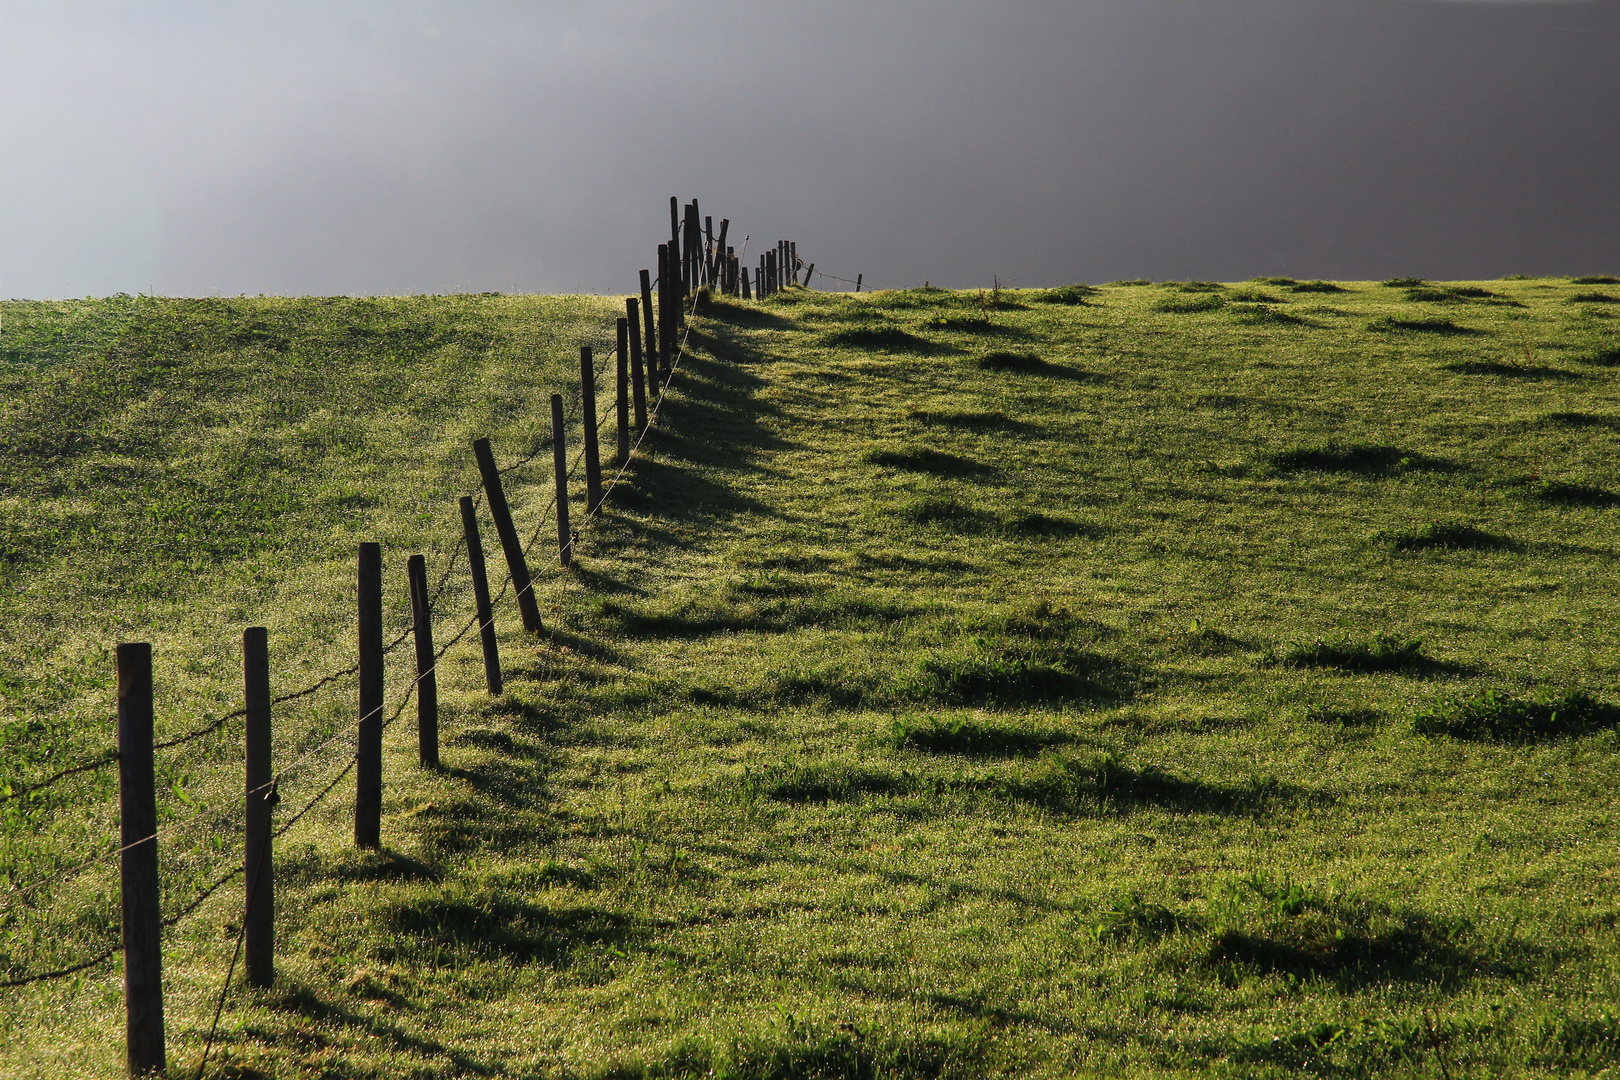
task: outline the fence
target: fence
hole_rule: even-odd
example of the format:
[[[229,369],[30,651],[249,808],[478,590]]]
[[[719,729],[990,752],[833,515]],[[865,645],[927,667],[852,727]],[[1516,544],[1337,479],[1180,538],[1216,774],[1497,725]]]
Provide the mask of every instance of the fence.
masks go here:
[[[501,468],[487,438],[471,444],[480,487],[457,500],[463,529],[431,593],[423,554],[406,560],[412,624],[393,639],[383,642],[382,551],[379,543],[360,543],[357,555],[357,662],[294,691],[272,697],[268,632],[261,626],[244,630],[244,705],[203,725],[160,741],[155,739],[152,649],[148,643],[121,643],[115,649],[117,746],[26,784],[0,786],[0,806],[36,801],[68,779],[117,767],[120,824],[117,846],[23,887],[7,883],[12,901],[64,883],[97,865],[119,858],[121,943],[46,971],[11,974],[0,982],[6,990],[72,976],[109,962],[122,950],[124,958],[127,1062],[134,1074],[167,1068],[161,982],[163,935],[239,875],[244,878],[244,914],[197,1075],[204,1071],[238,958],[251,986],[274,982],[274,843],[354,775],[354,842],[363,849],[381,847],[382,736],[416,699],[419,764],[426,769],[439,767],[437,669],[445,654],[477,627],[488,693],[502,693],[502,671],[494,625],[495,608],[510,596],[528,633],[543,630],[529,559],[548,520],[556,522],[558,565],[568,567],[581,532],[593,525],[651,433],[679,370],[701,289],[741,298],[766,297],[811,279],[815,270],[798,259],[796,243],[784,240],[762,255],[752,283],[742,261],[748,250],[726,246],[731,222],[701,216],[696,199],[684,206],[671,198],[671,239],[658,247],[657,272],[639,271],[639,296],[628,296],[610,355],[598,364],[589,345],[580,349],[582,438],[571,463],[564,437],[570,422],[560,395],[550,396],[553,496],[525,543],[519,537],[502,480],[543,450]],[[158,822],[156,755],[214,735],[236,720],[243,721],[244,796],[240,818],[209,821],[209,827],[243,837],[239,861],[202,883],[190,900],[165,916],[160,903],[159,842],[182,826],[200,821],[206,811]],[[357,679],[357,724],[318,741],[277,770],[271,763],[273,708],[303,699],[349,678]],[[465,555],[475,611],[448,639],[435,646],[433,623],[461,556]],[[384,659],[412,638],[416,671],[386,718]],[[477,513],[484,502],[507,567],[498,592],[492,597]],[[273,816],[283,799],[321,765],[337,770],[278,825]],[[587,501],[578,523],[571,522],[568,487],[583,463]],[[604,482],[598,434],[605,423],[617,429],[612,470]],[[595,388],[610,363],[614,370],[613,399],[599,415]]]

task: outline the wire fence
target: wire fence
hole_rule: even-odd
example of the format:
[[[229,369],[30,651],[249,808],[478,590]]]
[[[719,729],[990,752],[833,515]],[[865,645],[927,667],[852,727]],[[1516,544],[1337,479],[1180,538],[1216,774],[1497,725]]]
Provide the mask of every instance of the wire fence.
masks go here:
[[[294,760],[278,768],[270,781],[247,792],[248,797],[280,798],[299,777],[325,763],[342,767],[271,832],[278,840],[336,791],[358,764],[357,726],[341,728],[300,752]],[[192,813],[172,817],[150,835],[102,851],[71,866],[57,869],[30,883],[0,882],[0,892],[7,900],[3,913],[47,887],[58,887],[144,843],[159,842],[210,817],[213,825],[241,836],[243,819],[222,819],[210,807],[196,807]],[[589,507],[562,546],[566,549],[577,543],[578,535],[600,517],[608,494],[623,480],[655,424],[685,354],[696,308],[695,289],[682,313],[682,328],[646,420],[594,506]],[[60,768],[32,784],[0,787],[0,804],[35,798],[73,777],[103,769],[120,762],[116,748]],[[9,989],[74,976],[112,960],[119,953],[120,945],[113,943],[91,954],[41,971],[8,974],[0,982],[0,988]],[[403,715],[422,681],[435,674],[442,658],[477,626],[481,631],[494,623],[493,609],[489,621],[481,622],[476,612],[434,651],[434,662],[412,678],[382,727],[385,732]],[[234,865],[208,879],[188,901],[162,918],[164,930],[176,926],[231,880],[245,872],[240,851],[231,852]],[[185,732],[152,743],[154,751],[172,750],[207,738],[248,714],[240,707]],[[299,701],[359,673],[359,663],[326,673],[299,689],[272,697],[273,706]],[[459,536],[426,607],[429,620],[442,613],[442,601],[466,545],[466,535]],[[526,561],[557,508],[555,490],[521,550]],[[555,444],[545,438],[525,456],[497,470],[504,476],[523,468]],[[382,649],[385,655],[399,648],[417,629],[414,621]],[[491,608],[505,600],[514,583],[510,571],[503,575],[499,593],[491,598]],[[598,381],[618,352],[616,345],[594,366],[593,375]],[[611,419],[617,404],[611,399],[596,418],[598,430]],[[581,447],[565,473],[571,482],[586,455]],[[571,426],[577,412],[577,401],[570,406],[563,425]],[[384,711],[380,706],[358,719],[364,723]],[[481,506],[485,495],[482,486],[470,496]]]

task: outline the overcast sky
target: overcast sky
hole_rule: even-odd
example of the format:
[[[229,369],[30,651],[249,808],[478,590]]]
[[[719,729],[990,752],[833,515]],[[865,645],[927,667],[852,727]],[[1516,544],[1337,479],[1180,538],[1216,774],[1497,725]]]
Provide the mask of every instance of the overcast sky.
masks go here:
[[[149,291],[171,294],[629,291],[668,226],[668,196],[692,197],[758,244],[791,237],[823,270],[885,286],[1186,278],[1421,276],[1440,279],[1620,271],[1620,0],[875,0],[455,3],[151,2],[0,3],[0,296],[41,297]]]

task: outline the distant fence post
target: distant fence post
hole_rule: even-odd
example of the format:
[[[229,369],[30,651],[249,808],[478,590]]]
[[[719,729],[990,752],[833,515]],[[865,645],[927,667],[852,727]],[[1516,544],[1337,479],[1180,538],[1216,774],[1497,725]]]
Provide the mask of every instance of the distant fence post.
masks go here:
[[[615,397],[618,440],[616,461],[621,466],[628,462],[631,442],[630,437],[628,345],[629,318],[619,317],[616,326],[616,368]]]
[[[582,346],[580,354],[581,380],[582,429],[587,491],[587,518],[596,510],[602,496],[602,485],[598,438],[598,423],[595,390],[595,374],[592,350],[590,346]]]
[[[642,344],[641,321],[638,310],[638,301],[634,298],[627,298],[626,305],[630,348],[631,382],[635,429],[638,433],[645,429],[647,422],[647,396]],[[643,270],[643,289],[646,290],[647,271]]]
[[[862,284],[863,274],[858,273],[856,281],[856,292],[860,293],[862,289]]]
[[[675,276],[677,269],[670,246],[661,246],[659,250],[660,268],[658,294],[658,338],[653,362],[651,366],[653,389],[652,397],[655,404],[661,391],[664,367],[670,346],[672,331],[670,324],[670,297],[675,295],[676,285]]]
[[[796,248],[796,242],[790,241],[788,244],[788,263],[790,270],[792,284],[796,285],[800,284],[798,275],[798,271],[800,264],[798,260]]]
[[[494,523],[504,552],[520,611],[524,630],[538,634],[542,628],[537,603],[532,594],[532,583],[520,540],[513,524],[500,477],[488,439],[474,440],[473,446]]]
[[[806,271],[804,281],[804,287],[808,289],[811,285],[811,280],[813,276],[815,268],[815,264],[811,263]]]
[[[744,267],[740,269],[740,279],[741,297],[746,300],[752,298],[748,268]]]
[[[118,751],[120,796],[121,901],[126,991],[126,1053],[129,1072],[137,1075],[166,1070],[166,1058],[162,989],[160,892],[157,850],[153,734],[154,730],[151,646],[147,643],[125,643],[116,645]]]
[[[382,580],[380,543],[364,542],[359,545],[357,570],[358,706],[358,735],[356,757],[355,841],[358,848],[380,848],[381,775],[382,765],[381,745],[384,684],[382,634]]]
[[[655,312],[650,284],[650,272],[644,268],[640,273],[641,291],[641,309],[644,332],[644,340],[642,346],[646,363],[647,383],[646,399],[651,401],[654,396],[652,385],[656,377],[656,365],[657,341],[655,321]],[[646,418],[644,413],[638,417],[638,430],[646,428]]]
[[[272,724],[266,627],[247,627],[243,636],[245,727],[244,743],[245,771],[244,923],[243,928],[246,981],[251,987],[270,987],[274,981],[274,870],[271,823],[275,799],[272,764]]]
[[[571,564],[571,536],[568,512],[568,475],[564,434],[563,402],[561,396],[553,394],[551,398],[551,411],[554,453],[554,464],[556,495],[555,514],[558,535],[560,564],[565,567]]]
[[[778,251],[772,250],[766,253],[766,266],[767,288],[768,294],[773,295],[779,291],[779,274]]]
[[[470,569],[474,587],[476,616],[479,623],[487,690],[493,697],[502,693],[502,678],[485,561],[477,523],[474,501],[471,496],[462,496],[459,502]]]
[[[721,280],[721,291],[729,294],[730,290],[729,249],[726,244],[729,227],[729,219],[722,218],[715,248],[715,261],[717,269],[717,273]]]
[[[408,558],[407,569],[413,616],[413,626],[417,677],[416,692],[418,707],[419,763],[423,768],[439,768],[438,711],[436,685],[436,661],[433,642],[430,604],[424,554],[413,554]]]

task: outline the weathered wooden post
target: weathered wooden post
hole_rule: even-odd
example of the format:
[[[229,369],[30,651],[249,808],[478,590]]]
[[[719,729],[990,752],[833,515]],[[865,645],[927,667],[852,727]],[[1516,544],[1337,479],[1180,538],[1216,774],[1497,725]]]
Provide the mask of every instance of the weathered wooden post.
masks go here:
[[[651,368],[654,402],[658,399],[662,386],[662,374],[671,342],[672,330],[670,323],[670,297],[675,295],[678,270],[674,263],[670,247],[662,246],[659,252],[660,265],[658,305],[658,338]]]
[[[553,394],[551,398],[551,412],[553,439],[555,484],[556,491],[555,516],[558,536],[560,564],[565,567],[571,564],[571,533],[569,524],[567,483],[568,476],[564,427],[563,402],[561,396]]]
[[[274,864],[272,848],[272,813],[276,797],[273,781],[271,701],[266,627],[248,627],[243,636],[245,727],[245,782],[244,915],[243,932],[246,981],[251,987],[270,987],[274,981]]]
[[[484,554],[477,524],[474,501],[471,496],[462,496],[459,502],[470,569],[474,587],[476,615],[479,623],[487,689],[491,695],[498,696],[502,691],[502,678]]]
[[[730,283],[729,260],[731,249],[726,246],[729,224],[729,219],[722,218],[715,249],[718,274],[722,280],[722,291],[730,293]]]
[[[740,286],[742,299],[752,299],[748,269],[745,267],[740,270]]]
[[[513,524],[500,477],[488,439],[474,440],[473,447],[488,501],[492,518],[502,545],[525,631],[539,633],[542,627],[537,604],[532,593],[532,583],[520,540]]]
[[[126,987],[126,1055],[129,1072],[136,1075],[165,1071],[166,1059],[162,985],[161,916],[157,849],[153,736],[154,729],[151,648],[149,643],[123,643],[116,646],[118,756],[120,796],[120,848],[121,905]]]
[[[643,350],[646,362],[647,384],[647,396],[650,400],[655,394],[651,384],[655,381],[657,343],[655,311],[649,282],[650,278],[649,271],[644,269],[641,273],[641,308],[644,331]],[[638,418],[638,431],[646,427],[646,419],[644,411]]]
[[[780,290],[778,251],[773,250],[766,253],[766,265],[767,287],[769,295],[774,295]]]
[[[635,429],[638,433],[645,429],[647,422],[647,396],[642,344],[641,323],[638,313],[638,304],[634,298],[628,298],[626,302],[628,327],[630,336],[631,379]],[[645,269],[642,273],[645,291],[647,275]]]
[[[811,263],[806,271],[804,279],[804,287],[808,289],[811,285],[811,280],[813,276],[815,268],[815,264]]]
[[[602,484],[598,438],[598,424],[595,391],[595,373],[591,347],[582,345],[580,355],[581,377],[582,436],[587,490],[587,518],[596,511],[602,496]]]
[[[355,841],[358,847],[376,849],[380,847],[380,831],[382,750],[381,746],[384,700],[384,681],[382,635],[382,570],[380,543],[364,542],[359,545],[357,573],[358,719],[356,761]]]
[[[619,317],[616,326],[616,395],[615,399],[618,436],[617,463],[622,467],[629,459],[631,440],[630,433],[628,336],[629,318]]]
[[[862,289],[862,282],[863,274],[858,273],[856,283],[856,293],[860,293]]]
[[[789,245],[789,256],[788,260],[791,272],[792,282],[795,286],[799,284],[798,270],[800,265],[797,254],[796,246],[796,242],[790,240]]]
[[[438,716],[436,682],[436,659],[433,645],[430,602],[424,555],[414,554],[409,557],[407,567],[412,610],[417,679],[416,694],[418,705],[419,763],[423,768],[439,768]]]

